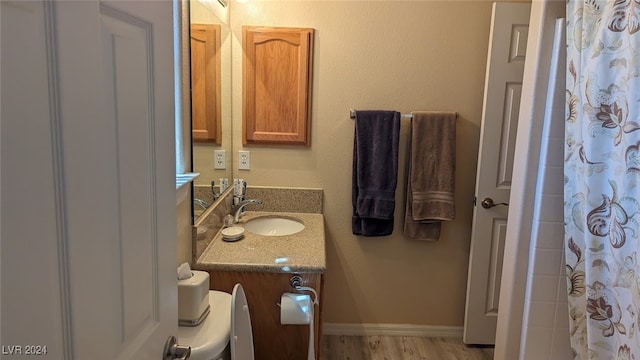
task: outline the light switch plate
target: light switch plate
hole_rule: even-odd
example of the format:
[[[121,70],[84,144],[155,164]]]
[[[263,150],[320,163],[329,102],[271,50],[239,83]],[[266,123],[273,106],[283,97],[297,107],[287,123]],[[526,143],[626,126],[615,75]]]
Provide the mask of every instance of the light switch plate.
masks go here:
[[[224,150],[214,150],[214,169],[226,169],[226,151]]]
[[[250,152],[248,151],[241,150],[240,152],[239,150],[238,163],[239,161],[238,168],[240,170],[249,170],[250,168]]]

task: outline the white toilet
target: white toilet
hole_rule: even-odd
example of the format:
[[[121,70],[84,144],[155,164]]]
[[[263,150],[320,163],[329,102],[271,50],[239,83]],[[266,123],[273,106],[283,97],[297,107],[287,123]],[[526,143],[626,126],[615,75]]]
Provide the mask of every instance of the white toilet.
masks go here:
[[[253,338],[249,311],[245,294],[241,285],[236,284],[231,294],[219,291],[210,290],[204,294],[203,298],[208,297],[209,313],[197,326],[178,326],[178,344],[191,347],[191,360],[254,360]],[[186,290],[188,294],[193,292],[197,294],[201,289],[192,289],[202,284],[192,284],[187,281],[179,282],[179,303]],[[183,307],[188,301],[184,301],[178,306]],[[208,274],[206,274],[206,284],[208,290]]]

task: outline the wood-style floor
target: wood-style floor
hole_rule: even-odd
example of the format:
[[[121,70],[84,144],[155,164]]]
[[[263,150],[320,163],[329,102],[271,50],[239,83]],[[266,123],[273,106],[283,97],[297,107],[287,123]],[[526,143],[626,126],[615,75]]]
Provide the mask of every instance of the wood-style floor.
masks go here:
[[[394,336],[323,336],[321,360],[444,360],[493,360],[493,347],[475,347],[465,345],[460,338],[438,338]]]

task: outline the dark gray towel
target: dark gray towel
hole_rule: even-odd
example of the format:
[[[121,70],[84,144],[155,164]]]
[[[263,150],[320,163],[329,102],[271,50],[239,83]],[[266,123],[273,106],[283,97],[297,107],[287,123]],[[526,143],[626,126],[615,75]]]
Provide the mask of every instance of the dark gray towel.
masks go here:
[[[353,234],[368,236],[383,236],[390,235],[393,231],[395,203],[395,192],[397,184],[398,155],[400,124],[400,113],[395,111],[356,111],[353,159],[352,199],[353,208],[352,227]]]

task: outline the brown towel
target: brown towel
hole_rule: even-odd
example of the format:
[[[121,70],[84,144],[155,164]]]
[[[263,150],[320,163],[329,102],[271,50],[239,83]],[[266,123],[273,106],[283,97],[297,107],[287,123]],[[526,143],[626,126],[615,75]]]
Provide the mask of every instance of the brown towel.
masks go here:
[[[404,232],[407,237],[418,240],[429,240],[434,241],[439,239],[441,221],[454,219],[455,213],[454,189],[455,185],[455,149],[456,127],[456,112],[413,112],[409,171],[407,179],[407,195]]]

